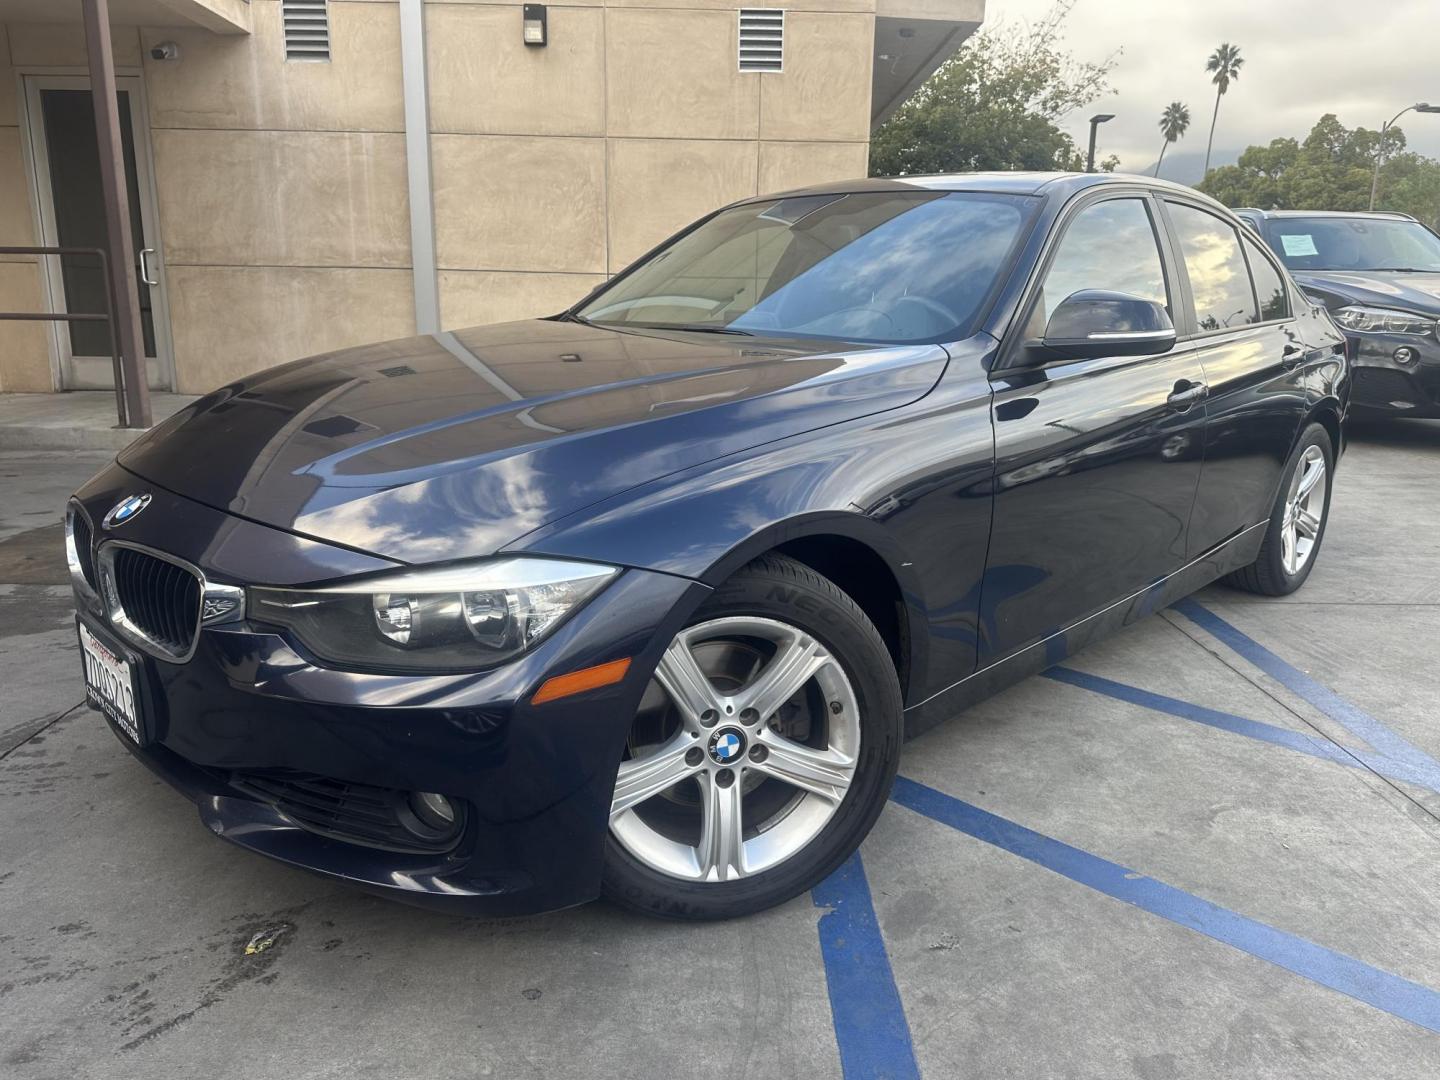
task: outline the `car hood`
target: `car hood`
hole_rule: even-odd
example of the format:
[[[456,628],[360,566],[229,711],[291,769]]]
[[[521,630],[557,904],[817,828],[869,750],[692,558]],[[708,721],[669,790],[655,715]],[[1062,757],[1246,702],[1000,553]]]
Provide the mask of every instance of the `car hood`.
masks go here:
[[[938,345],[899,347],[673,332],[621,332],[568,321],[534,320],[417,337],[339,351],[262,372],[197,400],[122,452],[120,465],[155,485],[255,521],[411,563],[484,555],[565,514],[661,476],[769,441],[906,404],[928,393],[949,357]]]
[[[1329,308],[1355,303],[1394,308],[1429,315],[1440,316],[1440,273],[1428,272],[1385,271],[1349,272],[1341,271],[1293,271],[1294,279],[1306,292],[1323,298]]]

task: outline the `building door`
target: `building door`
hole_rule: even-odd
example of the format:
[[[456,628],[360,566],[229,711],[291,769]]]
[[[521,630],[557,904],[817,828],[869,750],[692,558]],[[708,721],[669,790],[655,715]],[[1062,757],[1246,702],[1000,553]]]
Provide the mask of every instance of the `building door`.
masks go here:
[[[27,113],[42,236],[45,246],[108,248],[90,81],[84,76],[27,76],[25,80]],[[138,77],[117,78],[119,117],[123,143],[130,214],[148,380],[151,389],[172,389],[173,371],[148,141]],[[61,389],[108,389],[115,385],[109,333],[104,322],[54,323],[54,345]],[[97,313],[105,311],[107,282],[97,257],[67,256],[45,258],[50,309],[58,312]]]

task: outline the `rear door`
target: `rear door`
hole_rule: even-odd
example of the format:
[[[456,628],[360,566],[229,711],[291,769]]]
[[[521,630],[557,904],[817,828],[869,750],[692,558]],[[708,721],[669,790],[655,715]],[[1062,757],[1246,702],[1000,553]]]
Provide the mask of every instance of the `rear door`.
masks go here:
[[[1022,342],[1042,337],[1051,312],[1070,294],[1085,289],[1115,290],[1166,304],[1174,320],[1180,294],[1155,203],[1143,189],[1108,191],[1068,209],[1017,314],[1021,333],[1011,335],[992,383],[997,462],[992,536],[982,594],[981,666],[1038,642],[1144,588],[1179,568],[1186,560],[1188,523],[1200,473],[1205,410],[1198,387],[1205,375],[1196,353],[1182,349],[1149,355],[1062,359],[1035,366]]]
[[[1280,478],[1306,407],[1303,366],[1312,349],[1300,338],[1288,282],[1266,250],[1226,219],[1199,204],[1166,197],[1164,209],[1185,293],[1182,347],[1196,350],[1208,388],[1204,462],[1189,531],[1188,554],[1193,558],[1270,515]]]

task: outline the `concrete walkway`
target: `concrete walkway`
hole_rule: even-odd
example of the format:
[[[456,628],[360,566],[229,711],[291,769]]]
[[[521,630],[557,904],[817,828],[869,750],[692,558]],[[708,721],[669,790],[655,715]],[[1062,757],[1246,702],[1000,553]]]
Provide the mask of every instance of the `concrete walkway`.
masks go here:
[[[895,796],[853,866],[807,896],[754,918],[696,927],[644,921],[601,903],[551,916],[485,923],[407,909],[253,857],[209,836],[190,805],[136,763],[82,700],[75,635],[59,550],[35,532],[55,526],[65,495],[104,462],[104,455],[0,452],[0,625],[0,1075],[9,1080],[171,1078],[654,1078],[1143,1078],[1428,1079],[1440,1075],[1440,671],[1434,659],[1440,619],[1440,423],[1357,431],[1339,471],[1330,530],[1308,587],[1279,603],[1216,587],[929,731],[906,748]]]
[[[140,434],[139,430],[118,428],[115,397],[111,391],[77,391],[51,394],[0,393],[0,450],[120,450]],[[154,423],[159,423],[197,398],[187,395],[155,393],[150,396]]]

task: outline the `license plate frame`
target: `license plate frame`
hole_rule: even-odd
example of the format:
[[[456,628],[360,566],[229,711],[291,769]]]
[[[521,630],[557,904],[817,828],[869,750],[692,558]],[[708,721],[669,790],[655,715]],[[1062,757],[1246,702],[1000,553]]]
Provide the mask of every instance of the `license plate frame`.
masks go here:
[[[150,740],[142,690],[143,669],[141,660],[134,654],[116,643],[112,637],[82,616],[77,615],[76,626],[88,704],[105,716],[115,728],[136,745],[142,747]]]

